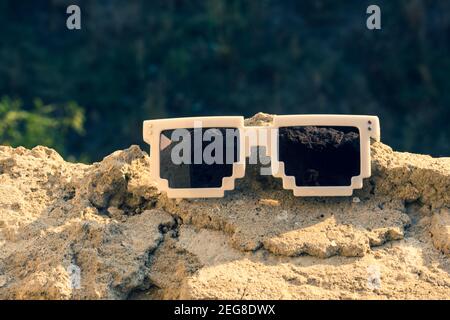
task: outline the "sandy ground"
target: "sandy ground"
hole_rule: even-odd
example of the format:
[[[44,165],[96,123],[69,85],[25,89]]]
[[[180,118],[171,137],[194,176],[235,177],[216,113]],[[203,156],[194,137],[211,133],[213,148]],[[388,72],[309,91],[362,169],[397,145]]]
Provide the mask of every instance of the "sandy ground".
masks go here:
[[[237,182],[237,188],[222,199],[170,200],[158,192],[149,179],[149,159],[147,154],[135,146],[119,151],[92,165],[66,163],[54,150],[42,147],[32,149],[0,147],[0,298],[9,299],[222,299],[450,299],[450,159],[396,152],[381,143],[372,143],[372,177],[365,180],[364,188],[356,191],[352,197],[334,198],[295,198],[289,190],[283,190],[279,180],[258,174],[258,167],[248,167],[246,178]],[[257,115],[246,124],[264,125],[271,121],[269,115]]]

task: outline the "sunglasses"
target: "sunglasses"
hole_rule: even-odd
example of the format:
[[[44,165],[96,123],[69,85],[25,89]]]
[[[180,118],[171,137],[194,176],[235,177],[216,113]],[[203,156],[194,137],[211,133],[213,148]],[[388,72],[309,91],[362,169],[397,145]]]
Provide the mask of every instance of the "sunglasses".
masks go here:
[[[150,151],[151,177],[157,184],[159,190],[167,193],[168,198],[199,198],[224,197],[224,192],[234,189],[236,179],[244,177],[247,157],[252,160],[253,155],[252,148],[258,147],[265,152],[264,156],[271,161],[266,168],[261,168],[261,174],[269,174],[282,179],[283,188],[293,190],[294,196],[351,196],[354,189],[362,189],[363,179],[371,176],[371,163],[370,148],[371,138],[379,142],[380,136],[379,118],[375,116],[343,115],[285,115],[273,117],[273,122],[267,126],[244,126],[244,117],[203,117],[164,119],[143,121],[143,139],[151,146]]]

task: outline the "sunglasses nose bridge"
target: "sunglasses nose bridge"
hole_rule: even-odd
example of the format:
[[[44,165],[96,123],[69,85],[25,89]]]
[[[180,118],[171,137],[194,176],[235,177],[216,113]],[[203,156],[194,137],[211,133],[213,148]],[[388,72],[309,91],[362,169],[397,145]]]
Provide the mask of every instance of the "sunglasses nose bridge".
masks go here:
[[[246,153],[246,157],[250,156],[252,148],[259,147],[263,147],[266,151],[266,155],[269,156],[271,151],[271,147],[273,144],[272,139],[273,141],[274,135],[273,128],[268,126],[252,126],[250,127],[245,127],[244,132],[245,149]]]

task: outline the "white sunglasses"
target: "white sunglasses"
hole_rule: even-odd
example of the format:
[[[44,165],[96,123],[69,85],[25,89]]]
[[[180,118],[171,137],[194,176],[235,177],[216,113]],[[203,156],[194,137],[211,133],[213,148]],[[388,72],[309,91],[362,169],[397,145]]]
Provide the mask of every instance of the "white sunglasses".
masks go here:
[[[371,176],[370,138],[379,141],[380,137],[379,119],[375,116],[347,115],[285,115],[274,116],[271,126],[244,126],[244,118],[239,116],[178,118],[143,121],[143,138],[150,146],[151,177],[157,184],[159,190],[167,193],[168,198],[200,198],[223,197],[226,190],[233,190],[235,179],[244,177],[247,158],[251,155],[251,147],[264,147],[266,154],[270,159],[269,174],[282,179],[284,189],[292,189],[295,196],[351,196],[354,189],[362,189],[363,179]]]

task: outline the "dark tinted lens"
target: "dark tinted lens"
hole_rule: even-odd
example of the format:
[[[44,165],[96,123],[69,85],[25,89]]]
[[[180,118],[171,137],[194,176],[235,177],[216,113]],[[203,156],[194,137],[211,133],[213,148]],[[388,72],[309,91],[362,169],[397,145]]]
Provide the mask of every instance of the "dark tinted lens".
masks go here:
[[[297,126],[295,127],[285,127],[279,128],[279,161],[284,162],[286,175],[295,177],[296,186],[349,186],[351,183],[351,177],[360,175],[360,138],[358,128],[354,127],[326,126]]]
[[[222,187],[222,178],[232,176],[233,168],[233,162],[237,162],[239,158],[239,130],[235,128],[187,128],[189,129],[164,130],[160,136],[160,177],[168,180],[170,188],[215,188]]]

